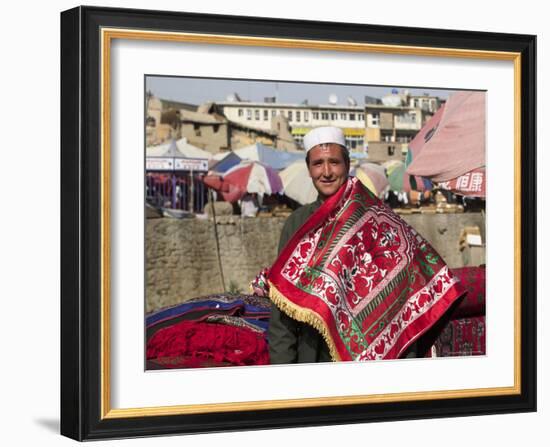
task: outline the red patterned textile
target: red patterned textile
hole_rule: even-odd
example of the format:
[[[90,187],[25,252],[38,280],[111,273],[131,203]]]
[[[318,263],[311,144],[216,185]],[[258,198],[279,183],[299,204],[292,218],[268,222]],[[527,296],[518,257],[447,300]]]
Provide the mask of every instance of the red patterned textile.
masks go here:
[[[398,358],[410,344],[431,327],[464,292],[463,288],[434,249],[412,228],[379,200],[355,178],[351,178],[336,194],[327,199],[290,240],[270,270],[268,276],[270,297],[281,310],[296,320],[311,324],[324,336],[334,360],[351,360],[360,361]]]
[[[452,320],[447,325],[441,333],[434,344],[436,351],[437,357],[459,356],[485,355],[486,349],[486,340],[485,317],[480,315],[479,317],[463,318]]]
[[[451,315],[452,319],[477,316],[484,316],[486,308],[486,281],[485,266],[479,267],[464,267],[452,269],[452,273],[456,276],[466,291],[466,295]]]
[[[170,368],[239,365],[260,365],[269,363],[269,355],[266,341],[262,334],[246,328],[219,324],[211,324],[202,322],[182,321],[176,324],[160,329],[148,340],[146,356],[147,360],[162,367]]]

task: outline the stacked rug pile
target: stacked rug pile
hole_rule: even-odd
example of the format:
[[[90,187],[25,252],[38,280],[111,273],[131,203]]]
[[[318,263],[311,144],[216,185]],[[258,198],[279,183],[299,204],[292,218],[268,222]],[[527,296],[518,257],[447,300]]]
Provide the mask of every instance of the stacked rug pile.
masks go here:
[[[147,345],[146,349],[147,369],[189,368],[231,366],[260,365],[269,364],[269,356],[267,334],[270,312],[270,302],[268,298],[251,295],[221,294],[195,298],[182,304],[162,309],[146,316]],[[433,352],[437,357],[485,355],[485,267],[466,267],[452,270],[467,290],[466,295],[455,308],[435,340]]]

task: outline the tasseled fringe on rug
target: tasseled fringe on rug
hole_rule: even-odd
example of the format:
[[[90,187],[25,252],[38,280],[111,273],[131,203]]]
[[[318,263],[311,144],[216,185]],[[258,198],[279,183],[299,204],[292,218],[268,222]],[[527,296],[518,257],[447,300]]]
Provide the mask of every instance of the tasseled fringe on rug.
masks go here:
[[[294,304],[289,300],[269,281],[269,297],[274,304],[283,312],[293,319],[310,325],[320,333],[328,346],[331,357],[333,361],[337,361],[341,360],[327,328],[321,318],[317,316],[311,311],[307,311]]]

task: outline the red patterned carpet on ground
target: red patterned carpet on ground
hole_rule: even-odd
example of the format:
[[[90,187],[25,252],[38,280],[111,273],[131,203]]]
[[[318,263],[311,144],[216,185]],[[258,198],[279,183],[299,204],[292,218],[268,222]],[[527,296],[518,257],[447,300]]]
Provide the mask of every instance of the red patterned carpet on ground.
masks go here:
[[[146,351],[147,369],[158,369],[256,365],[270,364],[266,334],[269,321],[269,300],[260,297],[241,295],[216,295],[193,300],[188,303],[161,310],[147,317],[147,346]],[[466,267],[452,270],[467,290],[467,294],[454,310],[449,321],[445,326],[434,343],[435,351],[438,357],[453,356],[484,355],[486,335],[485,320],[485,267]]]

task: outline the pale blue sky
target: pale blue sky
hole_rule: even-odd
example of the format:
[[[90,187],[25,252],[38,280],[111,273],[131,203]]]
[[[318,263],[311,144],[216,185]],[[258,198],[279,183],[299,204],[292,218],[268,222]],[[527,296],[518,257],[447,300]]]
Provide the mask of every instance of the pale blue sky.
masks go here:
[[[335,94],[338,98],[338,104],[345,105],[348,96],[353,97],[360,106],[364,104],[364,95],[380,98],[388,94],[395,88],[399,90],[408,89],[411,94],[428,94],[446,99],[452,90],[446,89],[437,90],[411,86],[381,86],[330,84],[287,82],[276,82],[197,78],[146,76],[146,89],[152,91],[155,96],[164,99],[179,101],[197,105],[207,101],[225,101],[228,95],[237,92],[241,99],[256,102],[263,102],[264,97],[276,96],[279,103],[300,103],[305,100],[309,100],[309,104],[329,104],[329,94]]]

